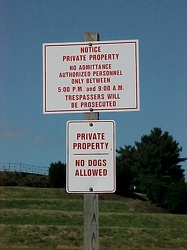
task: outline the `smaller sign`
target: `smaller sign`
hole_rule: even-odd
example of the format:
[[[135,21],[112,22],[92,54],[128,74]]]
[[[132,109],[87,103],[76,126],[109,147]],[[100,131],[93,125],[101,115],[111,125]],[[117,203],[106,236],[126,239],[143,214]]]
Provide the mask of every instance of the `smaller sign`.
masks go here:
[[[67,159],[66,182],[66,189],[68,193],[88,193],[92,192],[97,193],[111,193],[115,192],[116,186],[116,179],[115,136],[115,121],[89,120],[84,120],[82,121],[71,121],[67,122]]]

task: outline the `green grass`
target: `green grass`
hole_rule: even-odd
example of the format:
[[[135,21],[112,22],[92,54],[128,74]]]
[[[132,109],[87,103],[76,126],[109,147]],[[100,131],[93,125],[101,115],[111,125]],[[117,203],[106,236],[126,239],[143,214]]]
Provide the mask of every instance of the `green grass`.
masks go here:
[[[11,249],[43,249],[47,250],[62,249],[74,250],[83,249],[84,235],[83,195],[72,195],[68,194],[62,189],[23,188],[19,187],[0,187],[0,250]],[[187,215],[179,215],[169,214],[165,212],[159,213],[157,209],[148,202],[144,202],[137,199],[126,198],[114,195],[99,195],[99,242],[100,250],[117,250],[121,249],[144,250],[148,249],[159,250],[164,249],[168,250],[173,249],[183,250],[187,249]]]

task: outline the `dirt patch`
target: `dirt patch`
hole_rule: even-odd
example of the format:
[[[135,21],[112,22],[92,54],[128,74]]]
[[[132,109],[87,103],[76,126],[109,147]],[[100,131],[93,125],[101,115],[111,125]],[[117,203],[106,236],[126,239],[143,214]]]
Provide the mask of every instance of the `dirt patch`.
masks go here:
[[[121,196],[116,194],[99,194],[99,199],[102,200],[124,200],[126,205],[129,209],[130,211],[134,211],[146,213],[167,213],[168,211],[158,206],[145,198],[145,195],[141,194],[128,192],[125,196]]]
[[[134,200],[130,199],[126,202],[126,204],[130,210],[130,211],[134,211],[146,213],[165,213],[168,212],[164,209],[158,206],[157,206],[149,201]]]

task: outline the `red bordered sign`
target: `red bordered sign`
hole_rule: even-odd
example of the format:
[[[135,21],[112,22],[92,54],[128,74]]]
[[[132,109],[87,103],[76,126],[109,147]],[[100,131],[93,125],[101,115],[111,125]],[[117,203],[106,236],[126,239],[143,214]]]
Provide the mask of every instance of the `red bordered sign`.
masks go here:
[[[43,44],[43,111],[45,114],[58,113],[70,113],[87,112],[91,110],[98,112],[117,111],[135,111],[139,110],[139,71],[138,48],[138,40],[124,40],[120,41],[95,41],[91,43],[86,42],[78,43],[57,43]]]
[[[115,158],[116,160],[115,151],[115,121],[96,121],[84,120],[82,121],[69,121],[67,124],[67,159],[66,182],[66,188],[67,192],[72,193],[88,193],[92,192],[97,193],[111,193],[115,192],[116,186],[116,167]]]

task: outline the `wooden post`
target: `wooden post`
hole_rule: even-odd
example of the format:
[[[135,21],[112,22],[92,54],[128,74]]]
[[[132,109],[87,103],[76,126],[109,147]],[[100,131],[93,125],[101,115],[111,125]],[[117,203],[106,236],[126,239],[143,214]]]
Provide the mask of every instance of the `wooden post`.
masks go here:
[[[84,194],[84,250],[98,250],[99,248],[99,233],[98,216],[99,218],[98,211],[98,194],[92,193],[88,194]],[[99,39],[99,34],[97,33],[85,33],[84,36],[84,41],[88,41],[88,43],[92,41],[98,41]],[[84,113],[84,120],[99,120],[99,113],[95,112],[94,113],[94,110],[88,113]]]

